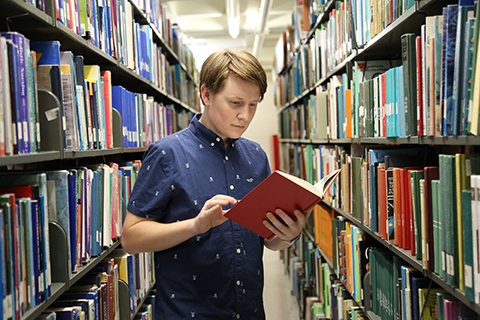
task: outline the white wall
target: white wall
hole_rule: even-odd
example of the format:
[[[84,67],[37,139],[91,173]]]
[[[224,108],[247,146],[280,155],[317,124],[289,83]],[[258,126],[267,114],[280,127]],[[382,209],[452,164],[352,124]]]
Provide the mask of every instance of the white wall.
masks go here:
[[[270,162],[270,166],[273,171],[274,168],[273,148],[272,137],[274,134],[278,134],[278,123],[277,112],[274,103],[274,95],[273,90],[274,84],[271,78],[270,73],[267,69],[268,81],[268,87],[263,100],[258,106],[256,114],[248,129],[242,136],[246,138],[259,143],[267,154]]]

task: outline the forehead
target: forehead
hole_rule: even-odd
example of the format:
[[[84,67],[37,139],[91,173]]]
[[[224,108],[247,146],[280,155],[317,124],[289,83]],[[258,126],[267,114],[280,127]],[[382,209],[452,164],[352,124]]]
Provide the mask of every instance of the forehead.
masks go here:
[[[248,100],[254,100],[260,98],[260,89],[259,85],[251,81],[246,80],[236,75],[229,75],[222,90],[218,93],[224,94],[230,96],[234,96]]]

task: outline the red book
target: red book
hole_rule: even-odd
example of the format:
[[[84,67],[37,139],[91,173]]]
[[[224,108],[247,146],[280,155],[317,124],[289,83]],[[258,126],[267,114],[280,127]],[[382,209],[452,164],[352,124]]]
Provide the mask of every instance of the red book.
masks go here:
[[[250,230],[267,239],[273,238],[274,234],[263,225],[263,221],[268,219],[266,215],[269,212],[275,214],[275,210],[279,208],[289,214],[292,219],[296,219],[293,211],[297,209],[303,212],[311,208],[323,199],[326,192],[336,178],[340,173],[341,169],[337,169],[326,176],[319,182],[315,186],[304,180],[295,176],[279,171],[274,172],[258,185],[234,206],[225,213],[225,217]]]
[[[431,180],[439,180],[439,167],[433,166],[431,167],[425,167],[424,172],[425,186],[424,195],[426,214],[426,237],[427,242],[428,254],[427,270],[434,271],[434,259],[433,226],[433,218],[432,199],[432,195]]]
[[[352,103],[351,98],[351,89],[347,89],[346,91],[345,89],[345,100],[346,120],[346,138],[352,138],[352,122],[351,107]]]
[[[107,70],[105,71],[101,71],[101,77],[103,78],[104,84],[105,111],[106,123],[106,130],[107,148],[113,148],[113,138],[112,125],[113,127],[112,120],[112,89],[111,72]]]
[[[403,247],[403,231],[402,222],[403,218],[402,207],[402,202],[403,198],[401,193],[401,168],[393,168],[393,210],[395,230],[394,244],[399,247]]]
[[[411,190],[411,184],[410,173],[413,169],[408,168],[404,172],[404,200],[405,222],[405,229],[406,233],[405,238],[405,249],[415,252],[415,238],[413,227],[413,202]]]
[[[416,54],[417,88],[417,131],[419,136],[424,135],[423,118],[423,72],[422,65],[423,67],[422,58],[422,37],[417,35],[416,40]]]
[[[274,134],[272,137],[273,147],[274,167],[274,170],[280,170],[280,146],[279,139],[278,135]]]
[[[386,233],[387,228],[386,205],[386,197],[385,170],[385,166],[382,164],[377,167],[378,187],[378,216],[379,214],[378,222],[379,226],[378,227],[379,232],[379,236],[386,240],[387,240],[387,231]]]

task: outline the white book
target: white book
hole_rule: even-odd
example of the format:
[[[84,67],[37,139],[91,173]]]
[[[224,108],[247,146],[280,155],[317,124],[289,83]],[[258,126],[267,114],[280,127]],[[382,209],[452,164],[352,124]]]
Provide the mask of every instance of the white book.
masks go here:
[[[473,264],[474,268],[473,272],[474,276],[475,303],[480,303],[480,276],[478,258],[480,256],[479,252],[480,248],[478,244],[479,242],[480,219],[478,219],[478,214],[480,211],[480,175],[471,175],[471,189],[472,203],[471,210],[472,219],[473,253]]]
[[[0,123],[0,127],[2,127],[4,131],[5,141],[5,147],[6,155],[10,155],[13,154],[13,134],[12,117],[11,110],[10,81],[2,81],[1,85],[2,93],[0,93],[0,107],[3,108],[4,112],[3,124]],[[9,72],[9,65],[7,47],[5,38],[1,37],[0,48],[0,55],[2,56],[0,69],[0,78],[4,79],[10,79]]]

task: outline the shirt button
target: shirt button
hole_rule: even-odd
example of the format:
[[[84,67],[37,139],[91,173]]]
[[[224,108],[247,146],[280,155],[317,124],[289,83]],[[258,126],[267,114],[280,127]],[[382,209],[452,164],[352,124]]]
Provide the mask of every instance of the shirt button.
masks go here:
[[[228,160],[229,159],[228,156],[225,156],[225,160]]]
[[[215,144],[213,141],[211,144],[212,147],[216,145]]]
[[[217,142],[220,142],[220,138],[218,136],[216,139]]]
[[[237,280],[236,284],[239,286],[240,286],[241,282],[240,280]]]
[[[238,315],[237,313],[236,318],[239,319],[240,317],[239,313]]]
[[[232,185],[230,185],[230,189],[233,190],[234,190],[234,186]]]
[[[239,255],[241,253],[241,249],[239,248],[236,250]]]

